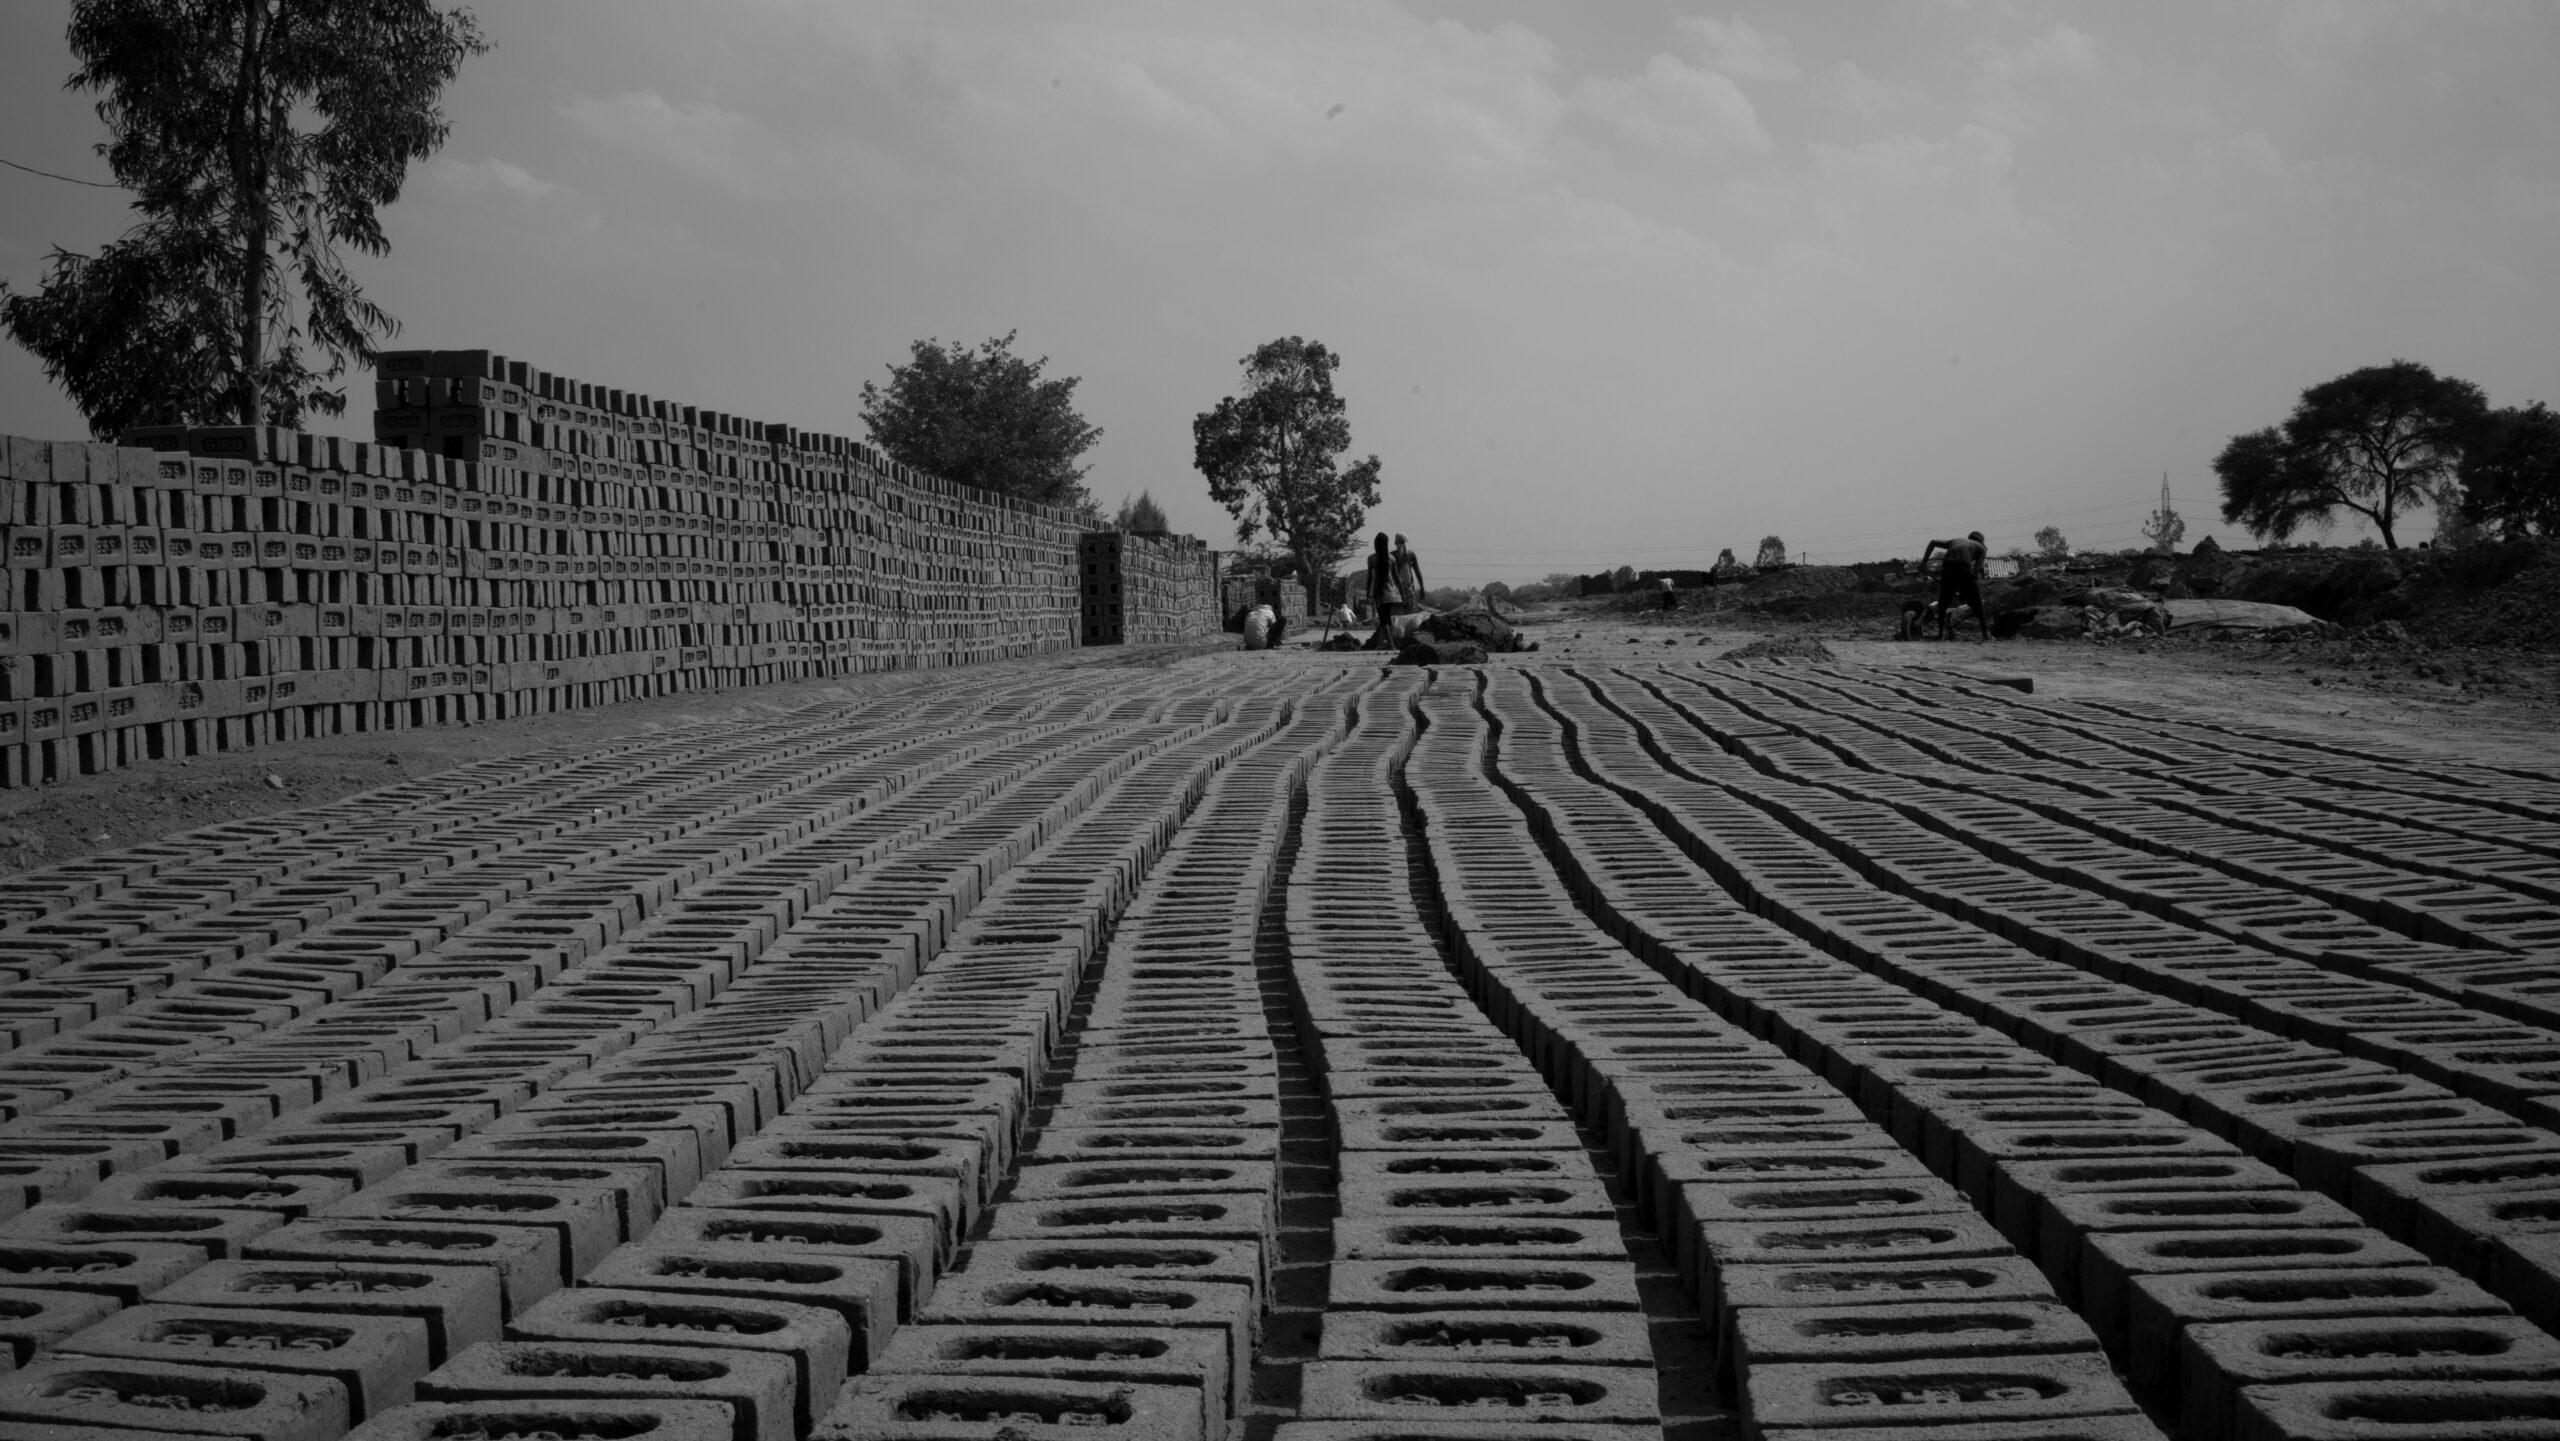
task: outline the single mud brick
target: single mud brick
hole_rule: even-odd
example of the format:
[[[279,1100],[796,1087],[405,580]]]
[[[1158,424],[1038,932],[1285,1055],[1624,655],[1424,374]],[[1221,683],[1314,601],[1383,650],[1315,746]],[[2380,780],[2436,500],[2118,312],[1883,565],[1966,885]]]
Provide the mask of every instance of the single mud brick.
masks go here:
[[[1543,1079],[1533,1073],[1480,1073],[1457,1077],[1434,1073],[1364,1070],[1339,1070],[1326,1074],[1327,1096],[1338,1099],[1435,1094],[1483,1095],[1515,1095],[1531,1098],[1553,1096]]]
[[[21,1367],[39,1350],[116,1313],[121,1303],[112,1296],[90,1293],[0,1287],[0,1356]]]
[[[1650,1215],[1676,1216],[1679,1189],[1691,1184],[1819,1185],[1908,1183],[1943,1184],[1920,1160],[1898,1150],[1850,1151],[1826,1149],[1799,1152],[1777,1151],[1734,1153],[1693,1151],[1655,1156],[1642,1183],[1650,1197]]]
[[[245,1438],[255,1441],[335,1441],[349,1425],[349,1394],[340,1382],[324,1376],[269,1372],[251,1373],[228,1367],[190,1366],[84,1357],[53,1357],[0,1378],[0,1421],[16,1424],[69,1424]]]
[[[2326,1191],[2347,1192],[2354,1174],[2360,1167],[2426,1161],[2560,1159],[2560,1140],[2539,1128],[2478,1126],[2376,1131],[2359,1135],[2334,1135],[2300,1141],[2295,1148],[2293,1172],[2303,1185]]]
[[[887,1174],[742,1171],[726,1168],[704,1179],[686,1199],[687,1207],[736,1211],[774,1210],[847,1215],[883,1215],[922,1218],[933,1223],[941,1238],[941,1257],[948,1261],[960,1241],[959,1218],[965,1210],[958,1181],[944,1177]]]
[[[2184,1421],[2191,1435],[2233,1435],[2241,1386],[2384,1380],[2427,1382],[2560,1379],[2560,1343],[2519,1317],[2411,1319],[2375,1318],[2227,1323],[2190,1327],[2183,1336],[2176,1384],[2184,1400]]]
[[[1534,1180],[1541,1184],[1592,1178],[1589,1154],[1578,1147],[1545,1151],[1507,1151],[1478,1154],[1394,1151],[1346,1153],[1337,1158],[1338,1173],[1345,1187],[1397,1184],[1484,1184]]]
[[[1248,1242],[1177,1240],[1081,1240],[1077,1241],[981,1241],[972,1246],[967,1264],[970,1273],[989,1277],[1010,1276],[1067,1281],[1114,1278],[1241,1283],[1254,1287],[1257,1311],[1263,1300],[1264,1259],[1260,1245]]]
[[[2048,1197],[2037,1257],[2065,1301],[2076,1301],[2083,1251],[2091,1235],[2139,1231],[2296,1228],[2323,1229],[2361,1228],[2362,1220],[2335,1202],[2305,1190],[2147,1193],[2106,1192]]]
[[[1845,1362],[1864,1364],[1916,1358],[1982,1358],[2045,1353],[2098,1353],[2097,1340],[2083,1321],[2066,1307],[2054,1302],[1999,1302],[1793,1309],[1755,1308],[1736,1311],[1733,1323],[1738,1352],[1730,1359],[1729,1374],[1744,1374],[1761,1365]]]
[[[191,1167],[205,1171],[236,1172],[274,1177],[304,1175],[316,1175],[344,1180],[356,1188],[378,1183],[413,1163],[407,1147],[395,1145],[353,1145],[337,1142],[276,1146],[257,1136],[211,1149],[190,1158]]]
[[[1641,1315],[1607,1312],[1465,1311],[1402,1313],[1335,1311],[1324,1317],[1319,1355],[1330,1360],[1514,1363],[1541,1365],[1652,1365],[1654,1357],[1646,1325]]]
[[[1543,1121],[1465,1122],[1400,1119],[1358,1121],[1337,1127],[1337,1149],[1344,1151],[1451,1151],[1473,1154],[1486,1151],[1555,1150],[1579,1143],[1579,1134],[1570,1122],[1559,1119]]]
[[[375,1218],[399,1221],[545,1227],[556,1233],[562,1284],[572,1283],[622,1240],[620,1216],[609,1193],[597,1190],[541,1189],[531,1186],[476,1182],[466,1186],[441,1186],[432,1181],[410,1182],[403,1178],[352,1196],[323,1213],[330,1218]]]
[[[1872,1220],[1721,1222],[1698,1227],[1695,1244],[1702,1261],[1699,1270],[1701,1310],[1713,1314],[1722,1304],[1717,1277],[1729,1268],[1774,1265],[1853,1266],[1877,1262],[1912,1264],[2009,1257],[2014,1254],[2003,1238],[1971,1212],[1949,1212],[1936,1215]]]
[[[963,1229],[974,1225],[976,1210],[989,1196],[993,1183],[982,1171],[980,1148],[972,1142],[914,1137],[849,1138],[771,1137],[760,1135],[733,1148],[729,1165],[734,1169],[915,1174],[956,1179],[971,1208],[963,1218]]]
[[[329,1376],[345,1386],[354,1418],[360,1420],[409,1401],[414,1382],[431,1367],[427,1324],[412,1317],[176,1305],[154,1302],[130,1308],[58,1345],[59,1355]]]
[[[314,1218],[290,1224],[259,1238],[247,1249],[249,1259],[267,1261],[357,1262],[409,1266],[453,1266],[489,1270],[497,1275],[509,1316],[561,1286],[562,1246],[556,1231],[539,1226],[415,1222],[369,1218]]]
[[[445,1402],[502,1401],[520,1398],[626,1400],[714,1400],[729,1408],[737,1419],[737,1441],[789,1441],[795,1433],[797,1371],[790,1359],[770,1354],[624,1342],[505,1341],[473,1347],[419,1381],[420,1400]]]
[[[528,1106],[561,1109],[668,1101],[721,1104],[731,1113],[731,1143],[746,1137],[782,1111],[782,1100],[767,1076],[728,1077],[708,1068],[681,1068],[652,1065],[617,1064],[603,1070],[565,1079]]]
[[[1336,1261],[1330,1268],[1327,1310],[1365,1310],[1409,1312],[1488,1308],[1547,1311],[1615,1311],[1639,1309],[1631,1269],[1622,1262],[1585,1266],[1565,1262],[1468,1260],[1439,1261]]]
[[[236,1308],[304,1315],[411,1317],[425,1326],[429,1362],[436,1364],[468,1345],[498,1337],[503,1302],[494,1271],[459,1267],[415,1267],[294,1262],[214,1262],[153,1296],[153,1305]]]
[[[1351,1122],[1450,1121],[1465,1123],[1518,1120],[1547,1122],[1561,1117],[1561,1108],[1551,1096],[1495,1094],[1455,1094],[1374,1098],[1338,1098],[1331,1102],[1337,1127]],[[1108,1113],[1124,1108],[1106,1105],[1094,1108],[1099,1122],[1108,1123],[1122,1118]],[[1267,1109],[1276,1103],[1259,1102],[1255,1106]],[[1245,1102],[1211,1103],[1244,1106]]]
[[[1271,1080],[1257,1077],[1188,1080],[1104,1081],[1069,1081],[1056,1089],[1059,1107],[1162,1101],[1248,1101],[1269,1098],[1275,1088]],[[888,1091],[883,1094],[895,1096],[903,1092]]]
[[[697,1176],[717,1168],[726,1160],[730,1143],[728,1107],[713,1102],[685,1105],[638,1105],[560,1109],[527,1107],[490,1123],[477,1133],[482,1139],[512,1136],[552,1137],[565,1133],[579,1135],[630,1130],[681,1133],[695,1139]]]
[[[352,1184],[341,1178],[321,1176],[277,1176],[211,1171],[174,1171],[158,1168],[137,1174],[110,1178],[83,1199],[92,1204],[122,1207],[139,1206],[212,1207],[271,1212],[290,1220],[321,1210],[352,1192]]]
[[[937,1225],[921,1217],[755,1209],[732,1211],[687,1206],[668,1213],[650,1239],[672,1245],[702,1245],[746,1248],[769,1247],[782,1252],[888,1259],[901,1266],[901,1319],[906,1318],[930,1294],[938,1273],[943,1238]]]
[[[1964,1135],[1957,1159],[1956,1184],[1969,1195],[1993,1197],[1992,1212],[1995,1219],[2013,1209],[2024,1208],[2026,1186],[2009,1178],[2010,1169],[2058,1159],[2163,1161],[2239,1156],[2236,1146],[2184,1125],[2149,1128],[2132,1127],[2042,1128],[1995,1132],[1977,1131]]]
[[[1656,1376],[1651,1366],[1631,1367],[1541,1365],[1507,1358],[1498,1362],[1457,1360],[1314,1361],[1303,1369],[1299,1415],[1313,1419],[1394,1419],[1437,1410],[1457,1410],[1516,1422],[1660,1423]]]
[[[656,1166],[644,1163],[609,1164],[533,1161],[498,1162],[438,1160],[402,1172],[397,1182],[468,1190],[484,1185],[537,1188],[562,1193],[592,1191],[606,1196],[618,1217],[621,1239],[628,1242],[648,1233],[665,1207],[664,1175]]]
[[[211,1260],[237,1255],[242,1245],[285,1222],[283,1215],[265,1210],[182,1207],[125,1206],[84,1202],[36,1207],[12,1219],[6,1226],[8,1240],[61,1245],[163,1243],[197,1247]]]
[[[0,1285],[19,1288],[82,1291],[111,1297],[130,1305],[206,1263],[206,1251],[194,1246],[151,1242],[105,1245],[58,1245],[0,1242]]]
[[[2299,1274],[2370,1267],[2399,1267],[2425,1264],[2421,1254],[2368,1230],[2236,1229],[2105,1233],[2084,1237],[2078,1306],[2111,1350],[2136,1334],[2127,1329],[2131,1276],[2188,1272],[2281,1271]],[[2164,1347],[2173,1343],[2173,1336],[2150,1338]]]
[[[1181,1387],[1197,1393],[1203,1434],[1214,1441],[1227,1435],[1234,1384],[1225,1339],[1213,1332],[1172,1327],[913,1325],[902,1328],[871,1368],[872,1375],[912,1374],[944,1377],[1005,1376]]]
[[[697,1182],[701,1174],[699,1140],[693,1131],[594,1130],[531,1135],[476,1135],[447,1148],[438,1159],[457,1162],[516,1163],[540,1161],[579,1164],[652,1164],[660,1170],[669,1199],[681,1199]]]
[[[2560,1381],[2391,1381],[2387,1380],[2252,1386],[2240,1390],[2231,1435],[2238,1441],[2360,1441],[2370,1438],[2406,1438],[2410,1441],[2549,1441],[2560,1436]]]
[[[1845,1425],[1886,1420],[1943,1428],[1974,1423],[2140,1414],[2102,1355],[2093,1353],[1789,1364],[1753,1368],[1743,1378],[1747,1433],[1791,1426]]]
[[[746,1351],[783,1357],[794,1367],[796,1425],[804,1429],[831,1400],[846,1376],[852,1333],[843,1317],[832,1310],[789,1302],[595,1287],[556,1292],[508,1324],[509,1339],[529,1341],[645,1342],[654,1345],[694,1347],[717,1351]]]
[[[1157,1281],[1114,1277],[1087,1280],[978,1275],[973,1269],[948,1278],[918,1318],[919,1324],[991,1328],[1015,1325],[1174,1328],[1199,1331],[1217,1337],[1226,1356],[1229,1376],[1249,1377],[1259,1316],[1253,1287],[1244,1284]]]
[[[535,1438],[575,1438],[579,1441],[736,1441],[736,1412],[717,1401],[548,1399],[526,1397],[499,1401],[456,1403],[416,1403],[388,1413],[347,1434],[349,1441],[531,1441]]]
[[[1974,1208],[1954,1188],[1934,1181],[1777,1185],[1756,1183],[1692,1184],[1680,1187],[1673,1224],[1706,1225],[1730,1222],[1782,1223],[1839,1220],[1882,1220],[1959,1212],[1972,1213]]]
[[[881,1375],[856,1378],[811,1434],[810,1441],[950,1441],[1004,1435],[1015,1441],[1086,1441],[1095,1437],[1125,1437],[1132,1441],[1205,1441],[1198,1392],[1188,1388],[1055,1379],[966,1376]]]
[[[1341,1206],[1345,1214],[1374,1218],[1407,1214],[1465,1214],[1522,1218],[1543,1217],[1590,1220],[1615,1220],[1616,1207],[1596,1176],[1550,1180],[1496,1180],[1471,1182],[1366,1180],[1340,1187]]]
[[[1016,1174],[1009,1197],[1016,1202],[1074,1201],[1104,1197],[1184,1195],[1235,1192],[1277,1195],[1278,1167],[1274,1162],[1175,1160],[1138,1162],[1084,1162],[1022,1167]]]
[[[1384,1220],[1337,1218],[1333,1224],[1335,1259],[1374,1260],[1466,1258],[1502,1260],[1559,1259],[1598,1265],[1625,1261],[1626,1250],[1617,1222],[1550,1218],[1479,1217],[1457,1213],[1406,1215]]]
[[[1010,1203],[997,1208],[984,1238],[991,1240],[1092,1239],[1192,1239],[1248,1241],[1262,1248],[1267,1265],[1276,1252],[1277,1207],[1269,1194],[1257,1193],[1198,1193],[1153,1197],[1119,1197],[1049,1202],[1026,1201],[1017,1193]]]
[[[2297,1189],[2289,1176],[2250,1158],[2236,1156],[2161,1160],[2109,1160],[2018,1163],[2004,1168],[1991,1213],[1992,1222],[2023,1251],[2035,1253],[2051,1198],[2070,1194],[2191,1192],[2244,1190],[2275,1191]]]
[[[1744,1310],[1869,1307],[1892,1304],[1972,1304],[2052,1301],[2051,1288],[2041,1273],[2021,1257],[2007,1256],[1948,1262],[1875,1263],[1856,1265],[1737,1265],[1724,1268],[1717,1277],[1722,1304],[1711,1318],[1719,1355],[1735,1354],[1733,1316]]]
[[[590,1271],[585,1280],[589,1286],[650,1291],[679,1296],[783,1301],[831,1310],[844,1318],[853,1338],[851,1354],[855,1363],[866,1364],[898,1324],[902,1265],[895,1259],[790,1252],[762,1246],[712,1245],[673,1246],[654,1238],[622,1247]]]

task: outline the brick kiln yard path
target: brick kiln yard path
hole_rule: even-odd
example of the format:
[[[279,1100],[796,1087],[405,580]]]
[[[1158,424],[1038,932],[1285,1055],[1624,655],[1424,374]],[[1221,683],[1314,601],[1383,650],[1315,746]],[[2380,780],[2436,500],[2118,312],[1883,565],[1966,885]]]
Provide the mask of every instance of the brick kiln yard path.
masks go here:
[[[1039,666],[466,765],[329,804],[168,837],[1,881],[0,1441],[568,1437],[783,1441],[796,1436],[1473,1441],[1624,1438],[2560,1437],[2560,762],[2113,699],[2026,696],[1946,669],[1539,657],[1435,674],[1304,653],[1205,657],[1157,671]]]

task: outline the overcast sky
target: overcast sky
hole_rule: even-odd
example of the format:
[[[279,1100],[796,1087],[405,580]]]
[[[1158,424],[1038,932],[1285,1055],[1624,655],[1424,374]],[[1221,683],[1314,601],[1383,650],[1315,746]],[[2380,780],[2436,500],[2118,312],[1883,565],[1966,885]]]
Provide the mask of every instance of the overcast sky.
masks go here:
[[[1344,3],[548,0],[480,7],[495,52],[467,64],[449,99],[453,136],[386,218],[394,253],[355,268],[406,328],[396,345],[491,348],[570,376],[754,417],[858,434],[857,389],[924,335],[971,342],[1016,328],[1106,431],[1087,483],[1106,506],[1148,488],[1182,528],[1229,545],[1233,528],[1190,466],[1190,419],[1236,387],[1238,361],[1264,339],[1303,334],[1338,350],[1357,451],[1383,457],[1382,527],[1410,532],[1436,582],[1706,561],[1774,531],[1818,561],[1916,553],[1927,538],[1979,527],[2002,549],[2053,522],[2080,545],[2130,543],[2166,472],[2195,537],[2221,532],[2209,462],[2228,435],[2280,420],[2304,385],[2401,356],[2477,381],[2499,405],[2560,398],[2560,7],[2546,0],[2215,0],[2045,4],[1921,0],[1695,6],[1639,0]],[[65,93],[64,3],[0,6],[0,158],[105,179],[90,100]],[[0,277],[31,286],[49,246],[92,247],[122,228],[121,196],[0,169]],[[79,418],[23,351],[0,343],[0,431],[77,437]],[[335,429],[364,435],[367,393]]]

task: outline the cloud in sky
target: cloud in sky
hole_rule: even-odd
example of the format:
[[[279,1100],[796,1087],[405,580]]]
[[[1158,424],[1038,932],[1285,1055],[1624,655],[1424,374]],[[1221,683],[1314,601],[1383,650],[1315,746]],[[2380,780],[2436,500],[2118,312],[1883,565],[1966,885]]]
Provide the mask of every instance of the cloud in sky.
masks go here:
[[[1022,333],[1109,432],[1090,481],[1105,502],[1149,488],[1183,527],[1223,541],[1227,525],[1189,468],[1189,419],[1234,387],[1237,360],[1265,338],[1304,333],[1339,349],[1358,449],[1385,459],[1383,525],[1429,538],[1437,572],[1479,579],[1708,556],[1774,531],[1821,556],[1903,553],[1954,525],[2021,541],[2051,514],[2080,542],[2128,541],[2165,468],[2199,532],[2213,530],[2208,461],[2227,435],[2278,419],[2304,384],[2404,354],[2481,382],[2500,402],[2560,398],[2560,299],[2546,257],[2560,202],[2560,106],[2540,62],[2560,49],[2560,11],[2518,0],[2435,6],[2103,4],[2076,7],[1708,5],[1677,13],[1540,0],[1500,4],[1094,0],[1076,6],[763,0],[712,9],[665,0],[562,0],[483,13],[499,49],[470,63],[450,99],[455,135],[388,216],[394,256],[358,268],[416,345],[490,346],[573,375],[815,428],[856,431],[855,393],[916,338]],[[83,99],[62,95],[61,4],[0,15],[0,123],[27,163],[79,158],[98,131]],[[0,177],[0,276],[31,281],[47,244],[92,245],[116,228],[112,208]],[[0,354],[0,429],[70,434],[77,421],[21,353]]]

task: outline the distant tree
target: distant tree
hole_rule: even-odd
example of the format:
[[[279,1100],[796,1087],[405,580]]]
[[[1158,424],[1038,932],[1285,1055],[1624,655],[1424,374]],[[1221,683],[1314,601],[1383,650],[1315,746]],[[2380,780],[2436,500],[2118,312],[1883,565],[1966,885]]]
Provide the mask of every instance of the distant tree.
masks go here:
[[[2306,523],[2327,528],[2341,508],[2370,518],[2386,546],[2396,547],[2395,522],[2402,514],[2447,500],[2467,445],[2476,440],[2488,413],[2485,397],[2477,385],[2452,377],[2438,377],[2424,365],[2397,359],[2387,365],[2361,369],[2307,389],[2284,425],[2234,437],[2213,463],[2224,492],[2223,517],[2281,542]]]
[[[1341,358],[1318,343],[1293,336],[1265,343],[1242,361],[1244,390],[1194,418],[1195,466],[1206,478],[1210,494],[1237,519],[1237,540],[1248,543],[1266,531],[1310,573],[1331,573],[1352,550],[1368,510],[1379,503],[1379,460],[1374,454],[1344,469],[1336,461],[1351,445],[1345,406],[1332,385]]]
[[[2037,531],[2034,538],[2041,557],[2049,561],[2067,560],[2071,554],[2071,547],[2065,535],[2057,526],[2047,525]]]
[[[2465,455],[2460,471],[2464,494],[2462,516],[2510,537],[2560,535],[2560,415],[2538,401],[2524,408],[2508,407],[2489,413]]]
[[[450,131],[439,100],[464,59],[488,49],[471,13],[412,0],[78,0],[70,13],[71,89],[97,92],[110,139],[99,148],[119,183],[132,192],[140,222],[92,255],[54,249],[45,279],[33,294],[0,289],[0,323],[80,408],[97,436],[145,423],[299,423],[304,411],[341,414],[346,396],[329,385],[397,329],[396,319],[365,297],[341,258],[340,246],[378,257],[390,248],[376,212],[398,199],[409,164],[435,152]]]
[[[1169,534],[1170,526],[1164,512],[1147,491],[1142,490],[1134,499],[1124,497],[1114,522],[1114,528],[1127,533],[1154,535]]]
[[[1637,577],[1635,569],[1630,565],[1620,565],[1609,577],[1614,589],[1621,592],[1628,590],[1635,585]]]
[[[1787,547],[1778,535],[1768,535],[1760,542],[1754,567],[1763,569],[1785,565],[1787,561]]]
[[[2159,508],[2140,526],[2140,533],[2152,542],[2152,548],[2162,555],[2174,554],[2176,546],[2185,534],[2186,524],[2172,504],[2167,478],[2164,472]]]
[[[1026,360],[1011,353],[1016,331],[969,348],[932,338],[912,343],[909,363],[890,363],[887,387],[866,380],[861,391],[861,411],[872,440],[897,461],[945,479],[1039,504],[1089,510],[1091,502],[1081,482],[1088,469],[1076,463],[1103,435],[1074,408],[1075,377],[1043,378],[1048,359]]]
[[[1551,573],[1544,577],[1542,583],[1559,594],[1568,595],[1577,593],[1580,579],[1579,573]]]
[[[1721,549],[1712,569],[1725,570],[1735,567],[1738,563],[1731,548]]]

